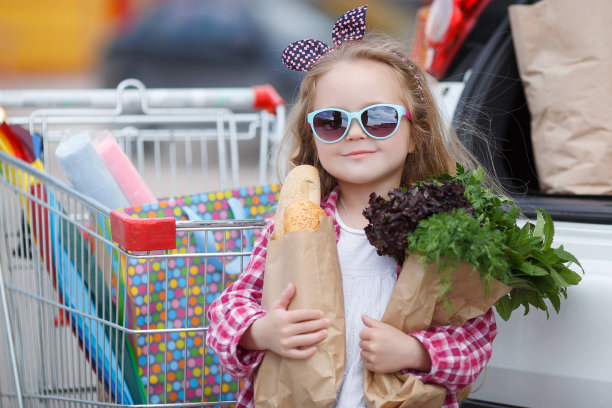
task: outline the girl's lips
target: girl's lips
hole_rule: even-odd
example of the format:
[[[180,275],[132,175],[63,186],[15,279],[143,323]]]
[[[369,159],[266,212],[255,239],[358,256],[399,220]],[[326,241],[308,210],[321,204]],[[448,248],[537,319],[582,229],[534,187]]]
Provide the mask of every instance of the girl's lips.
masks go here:
[[[363,158],[369,155],[374,153],[373,151],[369,151],[359,150],[360,151],[356,151],[350,152],[344,155],[347,158],[354,159],[358,159]]]

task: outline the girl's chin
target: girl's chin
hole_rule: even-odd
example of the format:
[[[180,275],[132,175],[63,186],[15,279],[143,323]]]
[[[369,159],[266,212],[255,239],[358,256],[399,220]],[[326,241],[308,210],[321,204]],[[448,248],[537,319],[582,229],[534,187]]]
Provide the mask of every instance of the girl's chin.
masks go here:
[[[376,185],[382,183],[386,184],[389,179],[389,175],[379,175],[368,172],[361,174],[352,172],[354,173],[348,174],[348,175],[344,173],[333,176],[341,182],[357,185],[366,185],[371,184]],[[399,178],[398,180],[398,186],[399,184]]]

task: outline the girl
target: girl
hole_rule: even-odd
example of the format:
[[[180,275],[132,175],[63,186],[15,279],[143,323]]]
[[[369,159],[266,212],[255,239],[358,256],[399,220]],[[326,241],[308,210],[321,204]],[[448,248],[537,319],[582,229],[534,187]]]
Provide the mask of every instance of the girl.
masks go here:
[[[378,374],[406,370],[418,376],[422,381],[442,385],[448,390],[443,407],[458,407],[456,392],[472,383],[489,360],[496,327],[492,310],[460,327],[444,326],[407,334],[380,322],[397,277],[398,266],[391,258],[378,256],[365,235],[366,220],[362,213],[372,192],[382,195],[399,186],[407,186],[435,174],[454,172],[456,161],[470,168],[474,164],[454,135],[446,131],[431,93],[425,84],[425,74],[408,60],[402,45],[382,36],[364,35],[365,6],[349,12],[339,19],[334,30],[335,47],[331,49],[316,40],[306,40],[292,44],[284,51],[283,62],[293,70],[307,70],[288,130],[293,139],[289,165],[311,164],[319,170],[323,195],[321,206],[335,221],[338,250],[342,274],[346,322],[346,366],[338,397],[338,407],[365,407],[362,378],[363,366]],[[235,377],[246,379],[238,400],[238,407],[253,407],[253,376],[268,349],[286,358],[307,359],[315,353],[317,343],[326,338],[329,322],[320,310],[286,310],[296,290],[290,283],[270,310],[262,310],[261,303],[267,242],[273,227],[270,223],[256,240],[254,252],[243,274],[208,308],[209,328],[206,343],[217,355],[227,371]]]

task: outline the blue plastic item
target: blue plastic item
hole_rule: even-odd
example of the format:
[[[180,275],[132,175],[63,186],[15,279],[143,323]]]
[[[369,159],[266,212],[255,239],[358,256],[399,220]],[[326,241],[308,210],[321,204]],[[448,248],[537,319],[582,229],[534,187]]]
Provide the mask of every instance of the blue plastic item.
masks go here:
[[[88,287],[84,283],[80,272],[74,265],[69,255],[59,241],[59,212],[50,211],[50,227],[49,231],[51,238],[53,257],[57,273],[58,288],[66,306],[80,313],[71,312],[72,316],[71,321],[73,326],[84,349],[90,356],[92,367],[103,379],[105,388],[118,403],[130,405],[134,404],[131,394],[120,379],[124,378],[120,367],[117,362],[116,356],[106,335],[104,325],[98,321],[82,317],[85,313],[97,316],[94,301],[85,297],[85,293],[89,293]],[[48,192],[48,199],[49,205],[59,211],[61,210],[52,193]],[[101,365],[102,370],[96,369]],[[100,333],[100,337],[95,336]]]
[[[196,243],[196,248],[198,252],[214,253],[218,251],[213,232],[209,231],[197,231],[193,232]],[[231,197],[227,200],[234,219],[247,219],[246,212],[239,199]],[[225,273],[233,275],[241,273],[241,265],[246,264],[242,259],[242,256],[236,256],[225,267]],[[194,221],[203,220],[197,213],[187,206],[183,206],[182,209],[187,216],[189,220]],[[247,242],[244,251],[250,252],[252,248],[251,238],[252,239],[253,230],[245,230],[243,234]],[[223,265],[221,259],[217,257],[208,257],[208,262],[219,270],[223,270]]]

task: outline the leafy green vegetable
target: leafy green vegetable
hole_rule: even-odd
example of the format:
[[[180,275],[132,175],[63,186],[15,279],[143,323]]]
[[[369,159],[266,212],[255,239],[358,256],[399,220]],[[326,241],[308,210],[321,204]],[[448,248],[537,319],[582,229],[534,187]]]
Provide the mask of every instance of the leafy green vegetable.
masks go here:
[[[569,268],[573,262],[584,272],[581,265],[575,257],[561,248],[556,249],[552,248],[554,232],[554,222],[546,210],[537,211],[536,224],[526,222],[522,229],[517,223],[520,212],[508,197],[495,194],[491,189],[483,187],[484,173],[480,168],[468,173],[458,164],[456,177],[466,186],[466,195],[474,209],[476,218],[483,224],[504,232],[505,239],[504,251],[510,264],[510,280],[501,282],[512,288],[511,292],[499,301],[496,307],[497,312],[504,320],[508,320],[512,312],[522,305],[527,315],[531,306],[543,310],[549,315],[547,304],[544,300],[548,299],[557,313],[560,309],[560,296],[567,297],[567,287],[578,284],[581,279],[580,275]]]
[[[469,213],[473,212],[466,196],[464,187],[461,183],[454,181],[427,181],[411,188],[395,189],[389,192],[389,198],[385,199],[372,193],[369,199],[369,207],[364,210],[364,215],[370,222],[365,231],[369,240],[377,249],[378,255],[388,255],[394,257],[399,264],[403,263],[407,245],[406,238],[417,226],[419,222],[434,214],[447,212],[454,209],[463,208]]]
[[[388,236],[389,227],[385,223],[390,218],[379,213],[388,211],[388,206],[384,199],[371,197],[370,206],[364,212],[371,224],[365,229],[370,242],[378,248],[382,244],[387,251],[391,248],[395,248],[396,253],[389,253],[397,259],[404,259],[397,251],[405,249],[396,243],[403,240],[407,241],[406,251],[422,254],[427,265],[436,263],[438,271],[449,270],[461,264],[471,264],[478,272],[485,288],[495,279],[510,287],[510,293],[500,299],[496,305],[497,312],[504,320],[508,320],[514,310],[522,306],[526,315],[532,306],[549,314],[547,300],[558,314],[562,299],[567,297],[567,288],[580,283],[581,275],[569,268],[574,263],[584,272],[578,260],[562,247],[553,248],[554,226],[553,220],[545,210],[538,211],[535,224],[527,222],[520,228],[518,221],[520,211],[509,198],[483,186],[485,174],[481,168],[468,172],[457,164],[457,174],[453,176],[446,174],[419,184],[416,189],[426,185],[428,190],[426,197],[435,196],[438,202],[453,202],[448,185],[461,184],[471,207],[464,204],[453,206],[445,205],[442,211],[427,211],[427,200],[408,203],[424,208],[400,208],[408,204],[407,199],[400,203],[394,202],[393,237]],[[443,293],[450,289],[450,276],[442,276]],[[403,221],[401,214],[417,214],[418,218],[413,217],[409,221]],[[388,245],[385,239],[393,239],[393,245]],[[441,187],[439,193],[434,193],[435,186]],[[376,231],[376,241],[369,238]],[[412,195],[419,195],[412,190]]]
[[[454,210],[447,213],[436,214],[420,222],[414,232],[408,236],[408,251],[415,253],[423,254],[426,264],[436,263],[438,271],[452,271],[453,267],[461,263],[468,263],[478,270],[481,280],[486,284],[490,284],[492,279],[496,279],[502,282],[508,282],[510,275],[510,264],[503,250],[505,238],[503,232],[487,226],[481,226],[478,220],[461,210]],[[450,276],[442,276],[442,295],[450,289]]]

